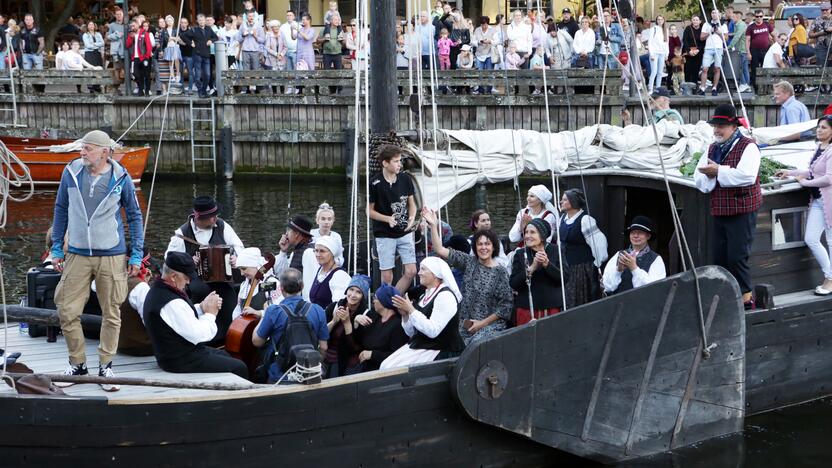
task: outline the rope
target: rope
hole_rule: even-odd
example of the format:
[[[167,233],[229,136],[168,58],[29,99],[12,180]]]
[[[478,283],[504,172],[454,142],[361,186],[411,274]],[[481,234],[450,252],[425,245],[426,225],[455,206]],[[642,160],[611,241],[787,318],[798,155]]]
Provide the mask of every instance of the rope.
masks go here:
[[[299,363],[296,363],[286,371],[274,385],[279,385],[284,379],[287,381],[293,381],[299,383],[304,383],[307,381],[321,378],[323,373],[321,362],[313,366],[309,367],[304,366]]]
[[[435,98],[437,83],[438,83],[435,56],[435,41],[431,40],[430,43],[429,67],[430,89],[432,121],[432,132],[434,155],[438,154],[437,131],[437,107]],[[440,205],[440,187],[438,173],[438,164],[437,167],[437,176],[435,180],[436,204],[438,209]],[[438,210],[438,222],[441,228],[442,219],[441,216],[441,210]],[[430,0],[425,0],[426,10],[430,12]]]
[[[421,44],[422,30],[423,26],[420,19],[417,26],[418,37],[420,38],[420,49],[417,58],[417,86],[418,108],[418,126],[419,150],[420,154],[424,154],[424,141],[423,112],[424,98],[422,61],[421,48]],[[428,234],[427,225],[422,232],[424,241],[425,257],[429,255],[427,238]],[[426,198],[425,187],[420,184],[421,199],[425,202]],[[422,181],[426,181],[425,174],[424,162],[420,165]],[[418,11],[418,0],[412,0],[417,8]],[[438,169],[436,175],[438,178]]]
[[[737,93],[737,97],[741,107],[742,114],[746,121],[750,123],[745,105],[743,100],[742,95],[739,91],[739,83],[734,68],[730,52],[728,49],[728,45],[724,38],[722,39],[723,49],[727,57],[731,73],[733,78]],[[735,104],[730,92],[726,75],[722,69],[722,79],[725,83],[727,93],[732,106],[736,105]],[[719,11],[715,2],[715,0],[712,0],[713,9]],[[699,1],[704,13],[704,5],[702,4],[702,0]],[[719,23],[721,28],[723,24],[720,17]],[[715,32],[719,34],[719,31]]]
[[[369,100],[369,58],[365,56],[363,60],[364,73],[365,75],[364,86],[365,126],[364,124],[365,140],[365,162],[366,166],[365,175],[365,200],[369,203],[370,183],[370,177],[369,173],[370,161]],[[367,27],[367,18],[369,13],[367,0],[361,0],[360,4],[361,8],[361,12],[358,23],[360,35],[358,40],[359,46],[358,50],[364,49],[366,55],[366,46],[365,42],[368,38]],[[367,270],[368,274],[372,271],[371,267],[372,257],[370,254],[371,250],[371,241],[370,222],[369,211],[366,214],[366,234],[367,256]],[[362,66],[362,61],[357,52],[358,65]]]

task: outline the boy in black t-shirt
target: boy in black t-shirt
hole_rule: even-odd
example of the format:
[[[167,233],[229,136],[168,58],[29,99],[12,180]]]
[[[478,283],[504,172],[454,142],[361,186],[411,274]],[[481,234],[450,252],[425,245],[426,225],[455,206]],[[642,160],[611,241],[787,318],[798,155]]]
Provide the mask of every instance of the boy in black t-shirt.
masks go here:
[[[393,270],[397,251],[404,267],[404,272],[396,287],[403,293],[407,290],[416,274],[416,264],[414,238],[413,232],[409,232],[409,227],[413,225],[416,214],[415,192],[412,180],[407,174],[399,176],[402,166],[400,149],[391,145],[384,145],[379,150],[377,158],[382,166],[382,171],[371,179],[368,208],[369,217],[373,220],[373,228],[381,273],[381,279],[383,283],[391,284],[393,279]]]

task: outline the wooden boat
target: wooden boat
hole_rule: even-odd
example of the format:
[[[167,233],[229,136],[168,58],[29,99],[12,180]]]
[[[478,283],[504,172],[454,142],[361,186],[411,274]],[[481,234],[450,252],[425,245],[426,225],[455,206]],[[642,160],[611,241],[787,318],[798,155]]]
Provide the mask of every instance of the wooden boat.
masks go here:
[[[546,466],[573,455],[606,463],[653,455],[742,430],[746,416],[829,395],[832,388],[832,299],[805,294],[821,279],[808,248],[787,241],[794,235],[789,219],[805,209],[806,194],[794,184],[766,189],[751,260],[755,283],[774,283],[777,295],[758,297],[758,310],[743,311],[737,284],[723,268],[697,268],[703,309],[697,307],[694,273],[690,271],[540,320],[468,347],[459,358],[399,369],[338,378],[307,386],[256,387],[242,390],[196,391],[127,388],[110,395],[88,385],[72,387],[65,398],[0,393],[0,449],[10,464],[97,465],[113,462],[175,466],[195,463],[207,466],[280,460],[294,466],[325,466],[337,461],[351,465]],[[609,238],[611,250],[624,247],[625,237],[616,235],[636,213],[652,217],[660,231],[653,242],[673,273],[680,269],[662,177],[642,171],[600,169],[562,175],[564,187],[585,186],[592,212]],[[711,238],[707,196],[697,191],[689,179],[673,178],[670,183],[696,264],[708,264]],[[63,346],[15,336],[15,344],[38,372],[57,372],[66,365]],[[126,361],[121,369],[128,373],[180,381],[206,381],[206,376],[165,374],[151,364]],[[712,350],[704,354],[703,327]],[[28,315],[11,310],[11,318],[25,319]]]
[[[59,185],[62,172],[67,163],[80,156],[79,151],[61,152],[51,152],[49,146],[71,144],[74,140],[64,139],[26,138],[2,136],[0,139],[29,169],[36,186]],[[150,147],[124,147],[119,149],[114,153],[113,158],[125,167],[134,183],[138,186],[145,168],[150,151]]]

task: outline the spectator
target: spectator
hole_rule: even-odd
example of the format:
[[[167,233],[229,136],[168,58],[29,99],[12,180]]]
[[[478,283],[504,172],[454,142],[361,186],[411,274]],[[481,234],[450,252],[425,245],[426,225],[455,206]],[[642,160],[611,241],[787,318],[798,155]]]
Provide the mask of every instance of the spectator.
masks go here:
[[[315,70],[316,66],[315,56],[313,48],[318,36],[317,32],[311,25],[311,17],[308,12],[301,15],[302,21],[302,26],[298,29],[296,34],[297,42],[297,65],[304,61],[307,70]]]
[[[323,28],[323,44],[321,48],[323,69],[326,70],[330,69],[339,70],[343,68],[342,58],[344,49],[344,31],[341,25],[341,19],[340,15],[336,13],[330,17],[328,24]],[[334,3],[337,10],[337,2],[330,2],[331,7]],[[403,66],[407,67],[406,61]]]
[[[451,17],[453,21],[453,29],[450,30],[450,37],[453,42],[450,53],[450,62],[453,68],[457,68],[457,59],[461,51],[462,46],[471,44],[471,31],[469,30],[467,22],[460,11],[456,11],[452,13]]]
[[[529,11],[529,21],[532,28],[532,51],[536,51],[538,47],[545,47],[548,35],[547,32],[547,26],[543,22],[543,18],[538,13],[538,11],[533,9]]]
[[[832,16],[830,3],[827,1],[820,5],[821,12],[821,16],[815,20],[810,29],[809,37],[815,39],[815,48],[816,66],[823,67],[827,62],[829,57],[830,37],[832,34]]]
[[[540,45],[535,51],[530,60],[530,69],[535,70],[544,70],[548,68],[545,64],[545,52],[544,48]],[[535,86],[533,93],[535,95],[541,95],[541,87]]]
[[[509,43],[507,52],[504,57],[506,70],[519,70],[521,65],[526,61],[518,54],[516,45],[513,41]]]
[[[238,69],[243,70],[258,70],[261,68],[262,52],[262,47],[266,42],[266,36],[265,32],[261,26],[256,24],[254,12],[248,11],[245,16],[245,20],[237,34],[236,41],[238,42],[240,50],[240,61]]]
[[[444,13],[444,5],[442,1],[441,0],[437,0],[435,3],[434,8],[431,12],[430,16],[434,19],[442,17]]]
[[[474,57],[471,51],[471,46],[467,44],[464,44],[461,49],[460,53],[457,58],[457,61],[456,65],[457,69],[465,70],[469,70],[473,69],[474,63]]]
[[[73,39],[77,39],[81,37],[81,31],[79,27],[75,25],[76,19],[71,16],[66,20],[66,24],[61,27],[58,31],[58,36],[61,40],[66,41],[70,41]]]
[[[677,25],[673,24],[668,27],[668,44],[669,58],[673,58],[676,54],[675,49],[679,48],[681,52],[682,45],[682,41],[678,34],[678,30]]]
[[[66,41],[61,41],[59,49],[55,57],[55,64],[57,70],[63,70],[67,69],[64,64],[64,61],[70,49],[70,44]]]
[[[264,70],[279,70],[280,68],[279,52],[280,48],[280,23],[276,20],[271,20],[267,22],[267,29],[265,32],[265,40],[262,55],[263,53],[262,66]],[[249,86],[249,91],[252,89]]]
[[[417,33],[420,37],[422,69],[429,69],[430,65],[430,57],[434,48],[432,44],[434,40],[435,32],[435,25],[430,23],[430,18],[426,11],[421,11],[420,16],[419,24],[417,27]]]
[[[86,61],[80,52],[80,42],[76,39],[71,42],[69,50],[66,50],[61,60],[61,70],[81,70],[88,69],[99,70],[104,69],[99,65],[94,65]],[[56,59],[56,66],[57,64],[57,57]]]
[[[720,13],[716,10],[711,11],[711,21],[703,25],[701,33],[701,37],[706,41],[701,73],[699,90],[696,94],[705,95],[706,86],[708,78],[708,69],[713,66],[712,95],[717,97],[720,84],[720,78],[722,66],[723,49],[725,44],[724,39],[727,34],[727,27],[720,22]]]
[[[566,267],[566,262],[560,260],[559,248],[546,240],[551,236],[550,225],[542,219],[536,217],[524,228],[524,246],[514,251],[510,279],[511,288],[516,292],[514,300],[516,325],[522,325],[536,319],[559,313],[564,308],[562,281],[566,282],[566,278],[560,267],[561,263]]]
[[[382,285],[376,293],[373,303],[373,310],[365,314],[355,316],[353,326],[355,331],[350,335],[345,335],[348,341],[352,340],[355,346],[354,350],[358,353],[350,360],[357,358],[357,364],[350,364],[346,372],[348,374],[377,370],[383,361],[395,351],[407,344],[408,338],[403,329],[400,315],[392,302],[392,298],[396,291],[392,286]]]
[[[601,294],[598,270],[608,257],[606,236],[600,231],[594,218],[585,213],[586,199],[582,191],[575,189],[566,190],[561,199],[561,215],[559,225],[559,239],[563,246],[561,250],[569,267],[569,277],[566,287],[567,304],[569,308],[577,306],[599,299]]]
[[[150,63],[153,53],[153,36],[137,20],[130,23],[131,31],[127,39],[127,47],[130,52],[133,68],[133,73],[136,81],[137,89],[135,96],[150,96]]]
[[[198,84],[198,93],[200,98],[208,98],[207,89],[210,80],[210,76],[211,72],[210,65],[211,58],[210,53],[210,47],[218,38],[211,28],[207,27],[205,15],[200,14],[196,16],[198,27],[189,29],[182,34],[183,38],[193,44],[193,67],[196,75],[195,79]]]
[[[27,13],[24,17],[24,26],[20,31],[19,35],[23,45],[23,66],[24,70],[37,69],[43,69],[43,53],[45,48],[44,37],[40,28],[35,25],[33,15]]]
[[[570,9],[565,7],[562,11],[562,19],[557,25],[557,29],[566,29],[570,36],[574,38],[576,33],[579,29],[579,26],[574,18]]]
[[[291,10],[286,11],[286,22],[280,26],[280,43],[282,46],[279,57],[283,61],[285,61],[285,70],[296,70],[297,48],[297,33],[298,25],[295,20],[295,13]],[[293,94],[295,90],[291,87],[287,87],[287,94]]]
[[[605,291],[609,294],[614,294],[637,288],[662,279],[666,278],[666,270],[663,260],[659,254],[650,249],[649,242],[653,235],[653,223],[648,217],[638,215],[634,217],[630,225],[627,229],[630,245],[627,249],[615,253],[605,267],[603,275],[603,283]]]
[[[506,30],[507,40],[514,43],[516,53],[525,61],[531,53],[532,35],[531,25],[525,21],[520,10],[515,10],[513,14],[513,21],[508,26]],[[593,42],[594,45],[594,37]]]
[[[656,17],[655,24],[649,29],[641,34],[647,36],[648,48],[650,55],[650,68],[651,70],[648,81],[648,92],[652,93],[654,89],[661,86],[662,74],[666,68],[665,65],[669,52],[667,28],[664,17],[660,15]]]
[[[792,16],[792,21],[794,25],[794,29],[789,36],[788,45],[788,55],[793,62],[793,66],[800,66],[800,59],[806,59],[815,55],[815,51],[808,44],[808,39],[806,25],[806,21],[802,14],[797,13]]]
[[[252,13],[255,15],[254,20],[256,26],[263,27],[264,25],[264,20],[263,15],[258,12],[254,6],[253,0],[243,0],[243,6],[244,8],[242,13],[239,17],[239,23],[245,22],[248,13]],[[234,27],[237,28],[237,26],[242,25],[235,22]],[[236,16],[233,19],[237,20]]]
[[[779,125],[787,125],[809,121],[811,118],[807,107],[796,98],[792,84],[787,81],[780,81],[773,86],[773,97],[774,103],[781,106]]]
[[[777,39],[768,49],[764,56],[762,64],[762,68],[768,69],[785,68],[787,67],[784,57],[784,50],[787,40],[786,34],[780,34]]]
[[[494,61],[492,57],[497,51],[497,39],[498,29],[489,26],[490,19],[487,15],[480,18],[480,26],[474,31],[473,38],[473,43],[475,50],[475,58],[474,62],[475,66],[478,70],[490,70],[494,68]],[[473,95],[482,92],[490,94],[493,88],[490,86],[479,86],[472,90]]]
[[[751,90],[750,85],[748,50],[746,35],[747,26],[742,18],[743,15],[741,11],[733,11],[733,36],[728,45],[729,52],[736,52],[739,58],[740,76],[736,78],[739,80],[738,92],[743,93]]]
[[[671,70],[672,94],[678,95],[682,94],[681,84],[685,82],[684,73],[685,57],[680,46],[677,46],[674,51],[674,55],[670,60]]]
[[[338,3],[335,1],[329,1],[329,8],[325,14],[324,19],[324,25],[329,27],[332,23],[332,19],[337,16],[340,20],[340,14],[338,8]]]
[[[171,63],[173,72],[172,82],[177,83],[181,81],[181,61],[182,57],[179,45],[174,38],[179,32],[175,27],[175,18],[168,14],[165,18],[165,28],[163,34],[164,41],[162,43],[164,50],[163,58]]]
[[[345,47],[349,50],[353,69],[363,65],[363,62],[368,58],[369,38],[370,28],[364,28],[363,32],[359,28],[355,19],[353,19],[351,33],[346,34]],[[425,66],[425,67],[429,66],[429,61]],[[359,38],[360,35],[364,37]]]
[[[226,16],[224,20],[224,27],[218,35],[219,38],[225,41],[227,45],[226,49],[227,61],[229,69],[236,69],[239,67],[236,63],[240,53],[239,42],[235,39],[237,38],[238,30],[236,27],[234,18],[231,16]]]
[[[435,31],[433,39],[435,41],[439,39],[439,34],[443,28],[448,30],[450,32],[453,28],[453,20],[451,17],[452,11],[452,7],[447,3],[442,4],[442,14],[438,17],[434,17],[433,22],[434,27]]]
[[[701,18],[697,15],[691,16],[691,24],[686,27],[683,33],[682,42],[682,51],[685,56],[686,61],[685,66],[685,82],[695,83],[699,81],[699,72],[702,67],[703,57],[702,59],[705,42],[701,37],[702,28],[701,23]]]
[[[184,17],[180,19],[180,25],[178,35],[174,36],[176,41],[180,46],[180,50],[184,64],[184,68],[188,75],[188,86],[184,90],[185,96],[190,95],[195,85],[197,78],[197,72],[194,70],[193,47],[192,43],[190,39],[186,40],[187,36],[190,35],[190,31],[188,19]]]
[[[549,56],[550,68],[561,70],[570,68],[572,58],[573,38],[569,33],[567,29],[559,29],[553,24],[549,24],[548,29],[549,35],[547,39],[547,55]]]
[[[747,56],[750,63],[751,86],[756,86],[756,69],[764,65],[764,60],[771,45],[778,42],[773,40],[773,29],[772,25],[763,21],[763,12],[760,10],[755,10],[755,21],[747,27],[746,35],[750,36],[749,43],[749,52]]]
[[[623,35],[621,27],[618,23],[613,23],[610,12],[605,11],[603,14],[604,24],[599,30],[599,34],[601,42],[599,60],[599,67],[603,68],[614,69],[618,68],[617,58],[621,49],[621,43],[623,39]]]
[[[439,70],[450,70],[450,58],[451,48],[453,44],[452,40],[449,37],[449,33],[447,29],[442,29],[440,32],[440,36],[436,44],[437,52],[439,59]]]
[[[589,18],[585,17],[581,19],[580,28],[574,35],[573,49],[572,66],[575,68],[591,68],[594,61],[593,56],[595,45],[595,33],[590,27],[590,23]]]
[[[83,34],[84,54],[84,58],[86,61],[94,66],[103,67],[103,50],[105,45],[104,40],[100,33],[96,31],[96,25],[94,22],[90,21],[87,26],[87,32]]]
[[[123,79],[124,67],[124,57],[125,57],[123,45],[125,35],[124,18],[123,10],[117,8],[114,13],[114,19],[108,26],[106,38],[109,43],[110,59],[113,63],[113,68],[116,79]]]

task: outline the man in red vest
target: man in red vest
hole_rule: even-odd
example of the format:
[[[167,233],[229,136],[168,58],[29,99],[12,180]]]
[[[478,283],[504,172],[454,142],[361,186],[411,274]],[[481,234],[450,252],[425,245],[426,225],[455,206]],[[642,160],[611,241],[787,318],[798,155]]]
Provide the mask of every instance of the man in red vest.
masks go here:
[[[718,105],[709,123],[713,126],[715,142],[709,146],[707,157],[701,157],[694,175],[695,182],[700,191],[710,194],[710,212],[713,217],[714,235],[713,263],[725,267],[736,279],[739,284],[746,309],[753,308],[751,279],[748,261],[756,225],[757,212],[763,201],[758,175],[761,157],[759,148],[752,139],[744,136],[738,130],[739,122],[735,108],[729,104]]]

